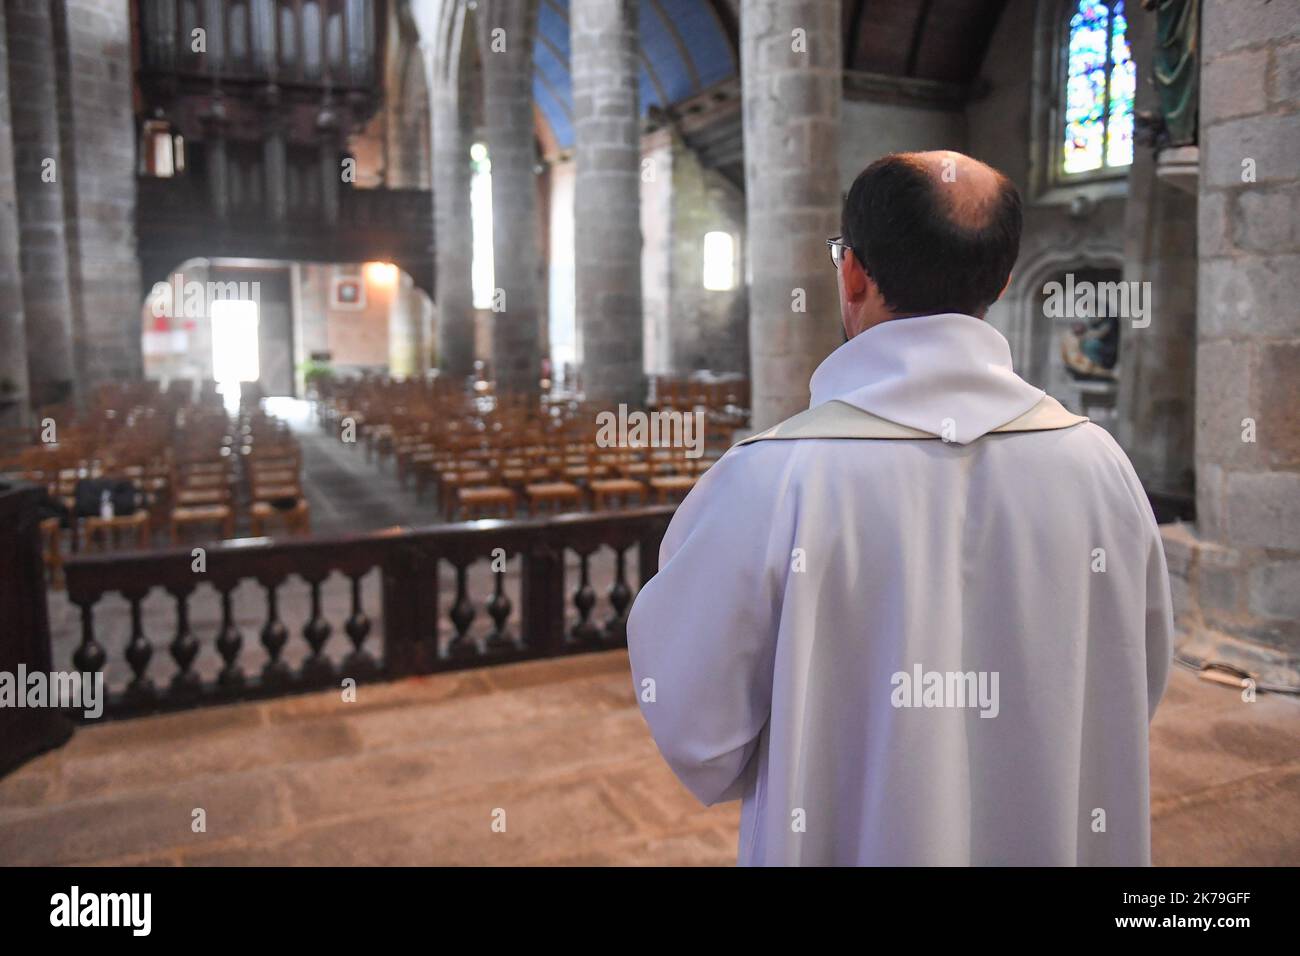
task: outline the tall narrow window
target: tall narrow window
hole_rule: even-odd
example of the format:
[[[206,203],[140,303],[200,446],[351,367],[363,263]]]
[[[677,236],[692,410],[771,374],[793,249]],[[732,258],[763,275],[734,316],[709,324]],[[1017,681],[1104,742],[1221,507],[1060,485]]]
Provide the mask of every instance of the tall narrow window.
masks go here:
[[[141,175],[163,178],[169,178],[184,170],[184,159],[183,140],[179,133],[174,132],[170,123],[162,119],[153,119],[144,121],[142,132],[140,154],[140,167],[139,171]]]
[[[735,287],[735,256],[734,239],[730,233],[714,231],[705,233],[703,247],[703,284],[705,289],[711,291],[729,291]]]
[[[1078,0],[1069,21],[1064,82],[1063,111],[1064,122],[1060,169],[1067,177],[1131,165],[1133,153],[1133,110],[1136,74],[1127,39],[1125,0]]]
[[[493,247],[493,226],[491,165],[486,146],[480,142],[471,147],[472,169],[470,199],[471,204],[472,254],[471,272],[473,305],[474,309],[492,309],[495,286]]]

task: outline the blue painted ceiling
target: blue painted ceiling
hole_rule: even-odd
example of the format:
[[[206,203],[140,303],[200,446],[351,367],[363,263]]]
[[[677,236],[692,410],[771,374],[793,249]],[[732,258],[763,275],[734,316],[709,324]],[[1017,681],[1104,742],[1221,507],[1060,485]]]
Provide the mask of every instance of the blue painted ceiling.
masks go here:
[[[665,107],[679,102],[737,75],[737,64],[733,48],[718,17],[708,0],[640,0],[638,29],[640,40],[640,110],[643,117],[651,106]],[[569,67],[569,0],[540,0],[537,39],[534,55],[534,97],[560,148],[573,146],[571,73]]]

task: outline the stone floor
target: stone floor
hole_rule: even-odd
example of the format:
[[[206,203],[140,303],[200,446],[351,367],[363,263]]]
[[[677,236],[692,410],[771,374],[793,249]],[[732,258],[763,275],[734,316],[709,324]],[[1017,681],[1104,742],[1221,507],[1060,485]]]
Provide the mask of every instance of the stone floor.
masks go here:
[[[361,687],[358,702],[344,703],[335,692],[100,725],[82,730],[62,749],[40,757],[0,782],[0,864],[125,863],[173,865],[230,864],[729,864],[734,861],[738,805],[704,809],[677,783],[659,758],[637,711],[623,652],[614,652]],[[1300,701],[1272,695],[1244,704],[1239,693],[1177,669],[1154,724],[1152,744],[1153,840],[1156,863],[1168,865],[1300,864]],[[195,808],[206,811],[206,833],[191,832]],[[504,813],[504,833],[492,828]]]
[[[405,489],[398,483],[394,461],[390,457],[382,464],[377,460],[367,460],[364,443],[344,443],[335,435],[322,432],[308,403],[291,399],[268,399],[267,410],[289,423],[298,439],[303,455],[303,490],[312,508],[312,531],[319,536],[383,529],[397,525],[417,526],[437,524],[444,520],[432,488],[421,499],[417,499],[412,481]]]

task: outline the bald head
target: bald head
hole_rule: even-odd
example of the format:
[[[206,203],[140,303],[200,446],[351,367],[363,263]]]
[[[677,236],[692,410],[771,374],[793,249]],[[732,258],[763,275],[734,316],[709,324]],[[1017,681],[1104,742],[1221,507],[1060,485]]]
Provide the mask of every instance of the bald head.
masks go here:
[[[1005,286],[1018,253],[1022,220],[1021,199],[1014,185],[999,171],[960,152],[942,150],[888,155],[868,166],[856,179],[845,201],[842,222],[843,237],[895,315],[911,315],[950,311],[982,316]]]
[[[914,162],[930,177],[942,208],[956,224],[964,228],[977,229],[986,225],[990,217],[995,214],[998,201],[1006,181],[1004,176],[989,166],[964,154],[948,150],[897,154],[905,161]]]

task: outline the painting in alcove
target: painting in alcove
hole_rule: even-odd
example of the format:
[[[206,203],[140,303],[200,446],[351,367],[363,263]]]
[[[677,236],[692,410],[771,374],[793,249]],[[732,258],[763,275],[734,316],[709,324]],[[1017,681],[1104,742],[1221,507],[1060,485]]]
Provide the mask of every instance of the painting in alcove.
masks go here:
[[[1120,343],[1120,326],[1124,308],[1117,309],[1108,289],[1124,290],[1119,269],[1079,267],[1061,273],[1043,287],[1039,313],[1048,320],[1047,335],[1040,338],[1033,367],[1039,383],[1055,394],[1073,394],[1075,385],[1116,383],[1119,367]],[[1054,347],[1056,358],[1050,358],[1049,343]]]
[[[1102,315],[1073,322],[1069,329],[1061,333],[1061,356],[1067,372],[1075,381],[1115,381],[1119,346],[1119,319],[1110,315]]]

